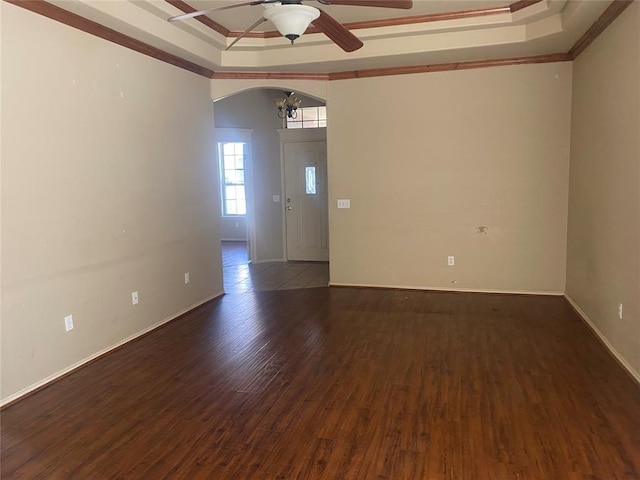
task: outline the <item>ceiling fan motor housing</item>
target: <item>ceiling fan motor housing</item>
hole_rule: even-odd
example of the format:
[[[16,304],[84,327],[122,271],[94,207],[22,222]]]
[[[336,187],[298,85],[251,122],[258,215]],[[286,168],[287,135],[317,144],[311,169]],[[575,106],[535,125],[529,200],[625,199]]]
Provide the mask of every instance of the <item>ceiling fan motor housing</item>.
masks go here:
[[[292,42],[301,36],[306,30],[311,22],[319,17],[320,11],[316,8],[300,4],[274,4],[272,5],[266,4],[264,13],[263,14],[264,18],[272,22],[281,34]]]

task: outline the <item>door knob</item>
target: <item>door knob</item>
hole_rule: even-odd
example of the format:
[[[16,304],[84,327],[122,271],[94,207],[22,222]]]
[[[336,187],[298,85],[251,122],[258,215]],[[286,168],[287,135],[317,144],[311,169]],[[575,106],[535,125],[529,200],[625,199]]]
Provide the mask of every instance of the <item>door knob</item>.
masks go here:
[[[285,208],[288,210],[292,210],[292,205],[291,207],[290,205]]]

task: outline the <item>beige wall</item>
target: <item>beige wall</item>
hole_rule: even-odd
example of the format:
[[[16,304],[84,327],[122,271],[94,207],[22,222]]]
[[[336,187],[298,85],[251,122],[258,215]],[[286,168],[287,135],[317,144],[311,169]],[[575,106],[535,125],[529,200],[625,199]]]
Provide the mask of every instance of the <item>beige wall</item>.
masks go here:
[[[246,216],[229,217],[221,217],[221,240],[246,241],[247,239]]]
[[[1,395],[4,402],[26,389],[222,291],[219,239],[217,178],[212,149],[213,108],[208,80],[2,2],[2,248]],[[65,334],[63,317],[72,313],[76,329]],[[131,291],[138,290],[141,303],[131,306]],[[192,282],[185,286],[184,273],[189,271]]]
[[[588,317],[640,380],[640,94],[640,3],[634,2],[574,62],[574,69],[572,122],[567,275],[567,294]],[[623,319],[618,319],[617,304],[623,303]]]
[[[560,293],[564,292],[569,153],[571,63],[555,63],[329,82],[328,91],[328,157],[329,161],[331,284],[357,284],[407,287]],[[336,210],[336,199],[349,197],[352,209]],[[456,266],[447,267],[448,255],[455,255]],[[487,227],[485,233],[479,233],[479,227]]]

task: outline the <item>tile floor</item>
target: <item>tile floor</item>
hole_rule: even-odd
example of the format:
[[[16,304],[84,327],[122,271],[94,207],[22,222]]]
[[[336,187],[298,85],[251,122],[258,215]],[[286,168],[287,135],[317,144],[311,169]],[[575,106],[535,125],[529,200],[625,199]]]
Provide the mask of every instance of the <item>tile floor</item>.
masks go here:
[[[293,289],[319,287],[327,286],[329,279],[329,267],[327,262],[279,262],[256,264],[248,264],[246,242],[232,242],[224,241],[222,245],[223,275],[224,279],[224,289],[226,293],[241,293],[255,291]]]

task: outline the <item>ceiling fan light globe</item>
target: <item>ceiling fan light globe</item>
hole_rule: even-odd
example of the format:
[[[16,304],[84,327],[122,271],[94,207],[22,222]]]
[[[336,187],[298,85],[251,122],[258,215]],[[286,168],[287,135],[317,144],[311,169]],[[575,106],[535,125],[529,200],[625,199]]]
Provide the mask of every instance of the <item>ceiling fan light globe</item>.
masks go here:
[[[278,4],[266,6],[263,16],[274,24],[278,31],[285,37],[292,41],[300,37],[306,30],[311,22],[319,17],[320,11],[313,7],[297,4]]]

